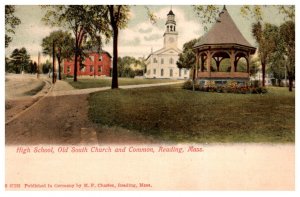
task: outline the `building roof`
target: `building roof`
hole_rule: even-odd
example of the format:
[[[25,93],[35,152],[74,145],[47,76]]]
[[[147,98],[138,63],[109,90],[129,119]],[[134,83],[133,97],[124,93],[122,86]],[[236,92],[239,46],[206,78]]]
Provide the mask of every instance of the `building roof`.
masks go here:
[[[203,45],[214,45],[227,44],[225,45],[232,44],[240,45],[244,46],[254,48],[245,38],[241,33],[232,19],[227,10],[225,6],[224,6],[223,10],[220,12],[219,17],[217,21],[207,33],[202,37],[200,41],[195,44],[194,47],[196,48]]]
[[[90,49],[87,49],[86,52],[90,52],[99,53],[98,47],[94,46]],[[109,52],[106,51],[102,49],[101,52],[102,53],[106,53],[111,59],[112,57]]]
[[[183,50],[181,50],[177,48],[162,48],[158,50],[150,53],[146,59],[147,60],[153,55],[158,55],[167,53],[171,51],[172,53],[173,51],[178,54],[183,52],[181,51]]]
[[[171,9],[167,15],[175,15]]]

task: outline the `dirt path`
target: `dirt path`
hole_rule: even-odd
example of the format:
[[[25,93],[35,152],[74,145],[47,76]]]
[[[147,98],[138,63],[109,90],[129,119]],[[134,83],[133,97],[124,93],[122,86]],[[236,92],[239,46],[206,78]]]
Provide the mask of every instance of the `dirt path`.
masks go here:
[[[89,121],[87,113],[88,113],[88,94],[96,91],[109,89],[108,87],[77,90],[64,81],[58,81],[53,87],[49,95],[37,102],[34,106],[30,107],[34,103],[40,98],[38,97],[32,98],[34,97],[19,98],[15,100],[7,99],[5,103],[10,103],[11,108],[6,110],[6,116],[8,118],[25,109],[31,107],[19,117],[5,125],[5,129],[6,145],[29,144],[31,145],[36,144],[98,144],[96,143],[104,144],[111,143],[115,144],[126,143],[133,143],[137,144],[144,143],[154,143],[153,139],[146,137],[139,133],[120,128],[108,128],[104,126],[96,125]],[[155,84],[144,84],[139,87],[147,87],[157,85]],[[136,88],[140,86],[135,85],[133,86],[123,86],[123,88]],[[156,84],[160,86],[165,84]]]

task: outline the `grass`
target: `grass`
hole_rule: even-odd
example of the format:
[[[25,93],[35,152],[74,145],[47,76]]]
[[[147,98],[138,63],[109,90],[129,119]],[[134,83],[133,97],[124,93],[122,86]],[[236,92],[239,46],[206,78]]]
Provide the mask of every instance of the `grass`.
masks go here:
[[[77,83],[72,80],[74,79],[66,79],[68,83],[77,89],[95,88],[102,87],[107,87],[111,86],[111,79],[101,79],[98,78],[94,79],[78,79]],[[177,80],[161,79],[143,79],[123,78],[118,78],[118,82],[120,86],[123,85],[131,85],[146,84],[163,83],[176,81]]]
[[[91,94],[89,98],[89,117],[92,121],[101,125],[121,127],[139,132],[167,142],[198,142],[202,143],[223,142],[295,142],[295,93],[288,92],[287,88],[268,88],[269,93],[262,95],[197,92],[181,89],[181,85],[172,85],[174,86],[155,87],[139,89],[119,90],[110,90]]]
[[[24,95],[31,96],[35,95],[43,89],[43,88],[46,84],[43,80],[42,82],[38,84],[38,86],[33,89],[30,90],[24,93]]]

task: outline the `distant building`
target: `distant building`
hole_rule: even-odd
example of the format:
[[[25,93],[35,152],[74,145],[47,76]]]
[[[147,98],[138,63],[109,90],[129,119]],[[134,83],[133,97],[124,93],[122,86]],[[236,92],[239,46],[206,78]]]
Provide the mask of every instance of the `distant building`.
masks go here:
[[[78,60],[77,69],[77,75],[80,76],[110,76],[111,64],[111,56],[108,52],[104,51],[103,51],[99,54],[96,49],[92,49],[86,53],[88,54],[88,58],[87,56],[83,62],[82,60],[82,64],[80,67],[80,63]],[[72,60],[65,60],[64,63],[64,74],[67,75],[74,75],[74,63],[75,57],[73,57]]]
[[[165,25],[166,29],[164,35],[163,34],[164,40],[164,47],[161,49],[151,53],[146,59],[147,69],[145,76],[147,78],[158,78],[179,79],[189,78],[189,70],[185,69],[179,69],[176,64],[179,57],[179,55],[182,51],[177,47],[178,43],[178,33],[176,30],[176,26],[175,15],[171,9],[167,15],[167,20]]]

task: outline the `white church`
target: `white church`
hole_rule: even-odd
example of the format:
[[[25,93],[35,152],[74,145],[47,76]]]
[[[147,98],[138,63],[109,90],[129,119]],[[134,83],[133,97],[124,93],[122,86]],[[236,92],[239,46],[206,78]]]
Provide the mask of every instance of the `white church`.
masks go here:
[[[145,75],[146,78],[155,78],[176,79],[185,79],[189,78],[189,70],[184,68],[179,70],[176,63],[179,57],[179,55],[182,51],[177,47],[178,43],[178,33],[176,30],[176,26],[175,15],[171,9],[167,15],[167,20],[165,25],[166,29],[164,35],[163,34],[164,40],[164,47],[161,49],[151,53],[146,60],[147,67],[147,71]]]

